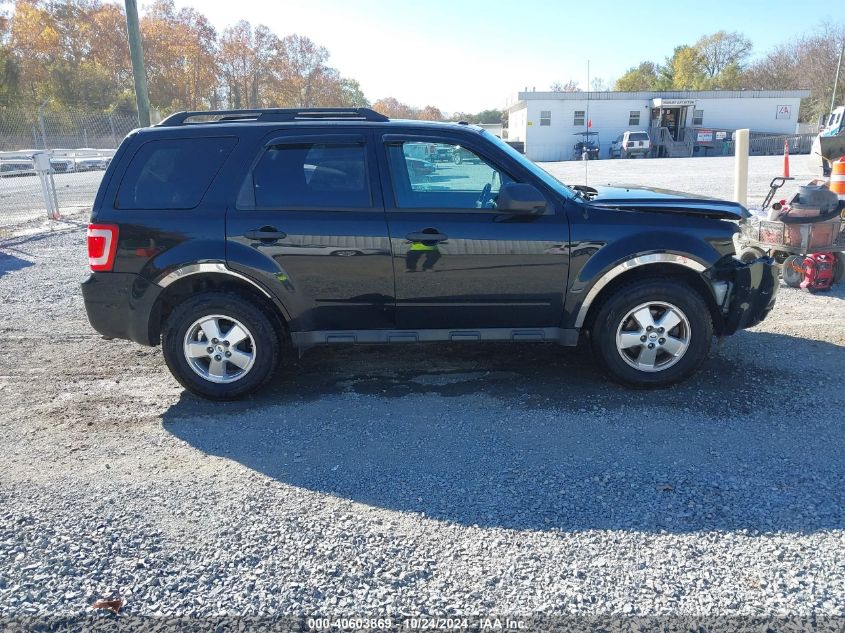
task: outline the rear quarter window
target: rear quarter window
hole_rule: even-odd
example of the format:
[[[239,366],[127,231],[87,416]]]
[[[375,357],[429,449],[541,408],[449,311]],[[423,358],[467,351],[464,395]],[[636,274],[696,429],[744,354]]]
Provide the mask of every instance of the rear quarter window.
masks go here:
[[[235,137],[212,137],[151,140],[143,144],[131,159],[117,193],[114,207],[121,209],[191,209],[197,207],[237,141]]]

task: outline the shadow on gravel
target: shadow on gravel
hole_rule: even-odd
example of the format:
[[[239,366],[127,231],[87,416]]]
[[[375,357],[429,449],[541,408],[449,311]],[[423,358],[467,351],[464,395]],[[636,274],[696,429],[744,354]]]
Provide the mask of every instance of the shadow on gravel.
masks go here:
[[[33,263],[2,251],[0,249],[0,277],[4,276],[4,275],[33,265]]]
[[[519,529],[562,530],[610,529],[681,532],[708,530],[801,531],[845,528],[845,423],[804,417],[805,398],[830,398],[830,389],[843,393],[842,373],[830,374],[843,360],[843,349],[835,345],[764,332],[745,332],[730,339],[692,380],[675,388],[650,392],[630,391],[609,383],[594,369],[586,354],[551,346],[413,346],[311,351],[271,388],[246,403],[209,403],[185,394],[163,417],[167,431],[203,452],[228,458],[284,483],[378,507],[467,524]]]

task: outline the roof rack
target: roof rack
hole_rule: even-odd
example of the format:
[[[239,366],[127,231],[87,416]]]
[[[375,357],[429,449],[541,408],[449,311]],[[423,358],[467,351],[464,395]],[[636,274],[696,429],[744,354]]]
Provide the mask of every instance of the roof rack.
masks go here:
[[[159,123],[158,126],[175,126],[191,124],[212,123],[250,122],[262,121],[281,122],[311,120],[345,120],[383,122],[390,121],[387,117],[369,108],[311,108],[295,109],[272,108],[268,109],[236,110],[185,111],[174,113]],[[194,122],[190,119],[199,119]]]

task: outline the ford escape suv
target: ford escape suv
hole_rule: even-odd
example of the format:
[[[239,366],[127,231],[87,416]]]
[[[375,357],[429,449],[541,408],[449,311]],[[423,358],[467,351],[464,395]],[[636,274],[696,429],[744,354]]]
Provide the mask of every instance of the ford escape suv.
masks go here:
[[[658,190],[564,185],[497,138],[472,125],[390,120],[370,109],[334,109],[183,112],[127,135],[109,166],[97,194],[88,231],[89,276],[81,286],[91,326],[105,336],[163,348],[164,359],[177,380],[188,390],[210,399],[235,399],[263,386],[286,357],[318,344],[364,344],[507,341],[576,345],[582,335],[609,376],[632,387],[661,387],[689,377],[706,357],[713,337],[728,335],[762,321],[773,306],[778,283],[776,266],[770,258],[741,263],[734,256],[733,235],[746,211],[740,204]],[[417,157],[420,147],[436,146],[461,155],[462,161],[428,161]]]

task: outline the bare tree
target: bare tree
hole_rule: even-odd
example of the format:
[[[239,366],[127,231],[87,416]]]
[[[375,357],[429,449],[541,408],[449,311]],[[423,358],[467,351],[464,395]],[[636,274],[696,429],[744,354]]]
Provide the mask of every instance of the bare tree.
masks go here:
[[[580,92],[581,90],[578,86],[578,81],[570,79],[566,83],[562,83],[558,81],[553,83],[550,87],[550,91],[555,92]]]
[[[825,24],[812,33],[797,37],[790,41],[775,48],[763,58],[750,66],[742,77],[743,87],[751,89],[789,89],[802,88],[811,90],[811,96],[803,100],[801,106],[801,119],[811,121],[828,112],[832,95],[834,77],[840,51],[845,43],[845,24]]]
[[[700,56],[703,70],[711,78],[721,74],[728,66],[735,65],[740,68],[746,61],[752,50],[752,44],[750,40],[738,32],[731,32],[719,31],[711,35],[705,36],[699,39],[694,46]]]

